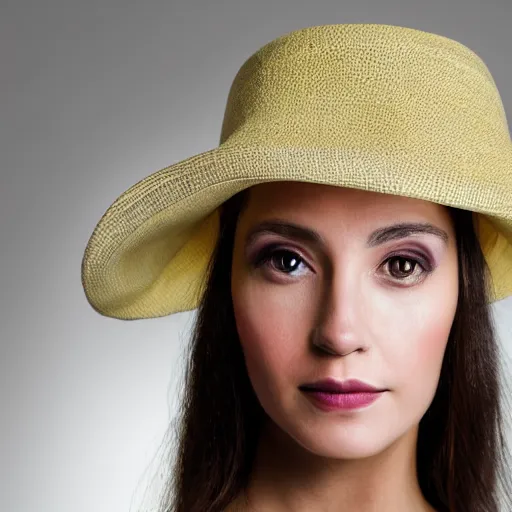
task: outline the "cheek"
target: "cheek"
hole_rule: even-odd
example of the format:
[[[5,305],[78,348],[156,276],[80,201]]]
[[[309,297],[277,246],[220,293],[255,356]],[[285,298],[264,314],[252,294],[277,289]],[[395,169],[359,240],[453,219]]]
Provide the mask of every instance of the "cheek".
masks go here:
[[[418,335],[415,355],[410,359],[410,372],[417,375],[420,374],[437,381],[441,367],[451,324],[449,323],[435,323],[427,326],[423,329],[418,330]]]
[[[291,372],[300,367],[299,361],[307,347],[308,313],[309,304],[301,298],[300,292],[284,293],[285,287],[251,286],[249,283],[243,286],[238,286],[233,289],[233,305],[237,329],[245,357],[248,372],[255,388],[262,387],[264,381],[266,388],[279,387],[292,378]]]
[[[419,402],[430,402],[434,395],[438,382],[449,333],[452,325],[455,305],[426,300],[420,302],[417,309],[409,310],[407,318],[396,331],[397,335],[397,341],[392,352],[393,365],[397,370],[397,384],[403,392]]]
[[[399,301],[389,301],[386,296],[376,308],[374,317],[379,319],[387,336],[382,339],[389,365],[396,368],[397,375],[401,375],[400,384],[417,391],[423,387],[435,391],[458,301],[458,274],[456,254],[449,254],[431,279],[416,289],[412,287],[410,294],[405,292]]]

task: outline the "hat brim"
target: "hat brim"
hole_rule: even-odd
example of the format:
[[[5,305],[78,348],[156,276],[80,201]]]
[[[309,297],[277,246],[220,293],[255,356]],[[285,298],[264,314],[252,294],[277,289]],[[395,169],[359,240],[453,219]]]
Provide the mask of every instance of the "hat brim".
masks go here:
[[[240,147],[222,145],[181,161],[147,176],[120,195],[105,212],[94,229],[84,253],[81,270],[83,287],[88,301],[95,310],[103,315],[126,320],[158,317],[193,309],[198,306],[203,290],[206,266],[216,243],[219,222],[218,207],[226,200],[241,190],[260,183],[274,181],[298,181],[346,187],[416,198],[472,211],[478,214],[478,236],[494,282],[490,302],[512,295],[512,216],[511,189],[512,151],[482,155],[482,162],[474,162],[472,169],[440,160],[439,155],[406,154],[402,151],[352,148]],[[493,173],[493,181],[487,180],[486,167],[504,169],[501,173]]]

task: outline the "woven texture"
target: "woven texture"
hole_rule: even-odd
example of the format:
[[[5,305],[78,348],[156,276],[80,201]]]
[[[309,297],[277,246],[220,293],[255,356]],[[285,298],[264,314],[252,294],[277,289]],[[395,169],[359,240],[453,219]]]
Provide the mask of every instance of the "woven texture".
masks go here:
[[[327,184],[411,197],[472,211],[483,253],[491,271],[493,290],[490,302],[512,295],[512,146],[504,108],[494,80],[483,61],[471,49],[447,37],[410,28],[377,24],[341,24],[310,27],[290,32],[266,44],[246,60],[238,72],[229,92],[219,146],[171,165],[139,181],[115,200],[98,222],[88,242],[82,262],[82,282],[89,304],[101,314],[122,319],[152,318],[197,308],[204,289],[206,266],[217,240],[220,204],[237,192],[259,183],[284,180]]]

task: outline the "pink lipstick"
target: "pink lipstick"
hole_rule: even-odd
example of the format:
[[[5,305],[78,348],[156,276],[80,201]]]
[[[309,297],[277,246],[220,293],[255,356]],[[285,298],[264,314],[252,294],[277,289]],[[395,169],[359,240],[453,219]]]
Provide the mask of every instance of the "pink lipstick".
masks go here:
[[[311,383],[307,383],[299,387],[312,402],[316,406],[321,409],[326,411],[337,410],[351,410],[360,408],[369,405],[378,399],[386,389],[375,387],[356,379],[351,379],[344,381],[340,381],[330,378]]]

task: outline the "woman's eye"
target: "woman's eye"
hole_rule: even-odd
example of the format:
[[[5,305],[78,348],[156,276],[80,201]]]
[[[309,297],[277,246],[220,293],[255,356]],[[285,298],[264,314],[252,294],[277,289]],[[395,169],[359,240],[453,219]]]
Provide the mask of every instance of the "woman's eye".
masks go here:
[[[423,274],[428,273],[428,270],[417,260],[413,258],[404,256],[392,256],[384,261],[383,266],[388,269],[387,273],[393,278],[400,281],[417,280],[421,278]]]
[[[381,266],[385,268],[385,273],[396,281],[411,282],[419,281],[425,275],[431,272],[428,262],[404,255],[393,255],[385,260]],[[296,275],[298,269],[302,266],[306,267],[308,266],[300,256],[296,252],[286,249],[269,247],[263,250],[257,259],[255,266],[260,267],[266,267],[273,271],[284,274],[292,275]]]
[[[292,251],[284,249],[280,249],[274,250],[270,249],[265,251],[258,259],[256,266],[266,266],[272,268],[270,269],[281,273],[290,274],[294,273],[301,265],[305,265],[302,258],[296,253]]]

